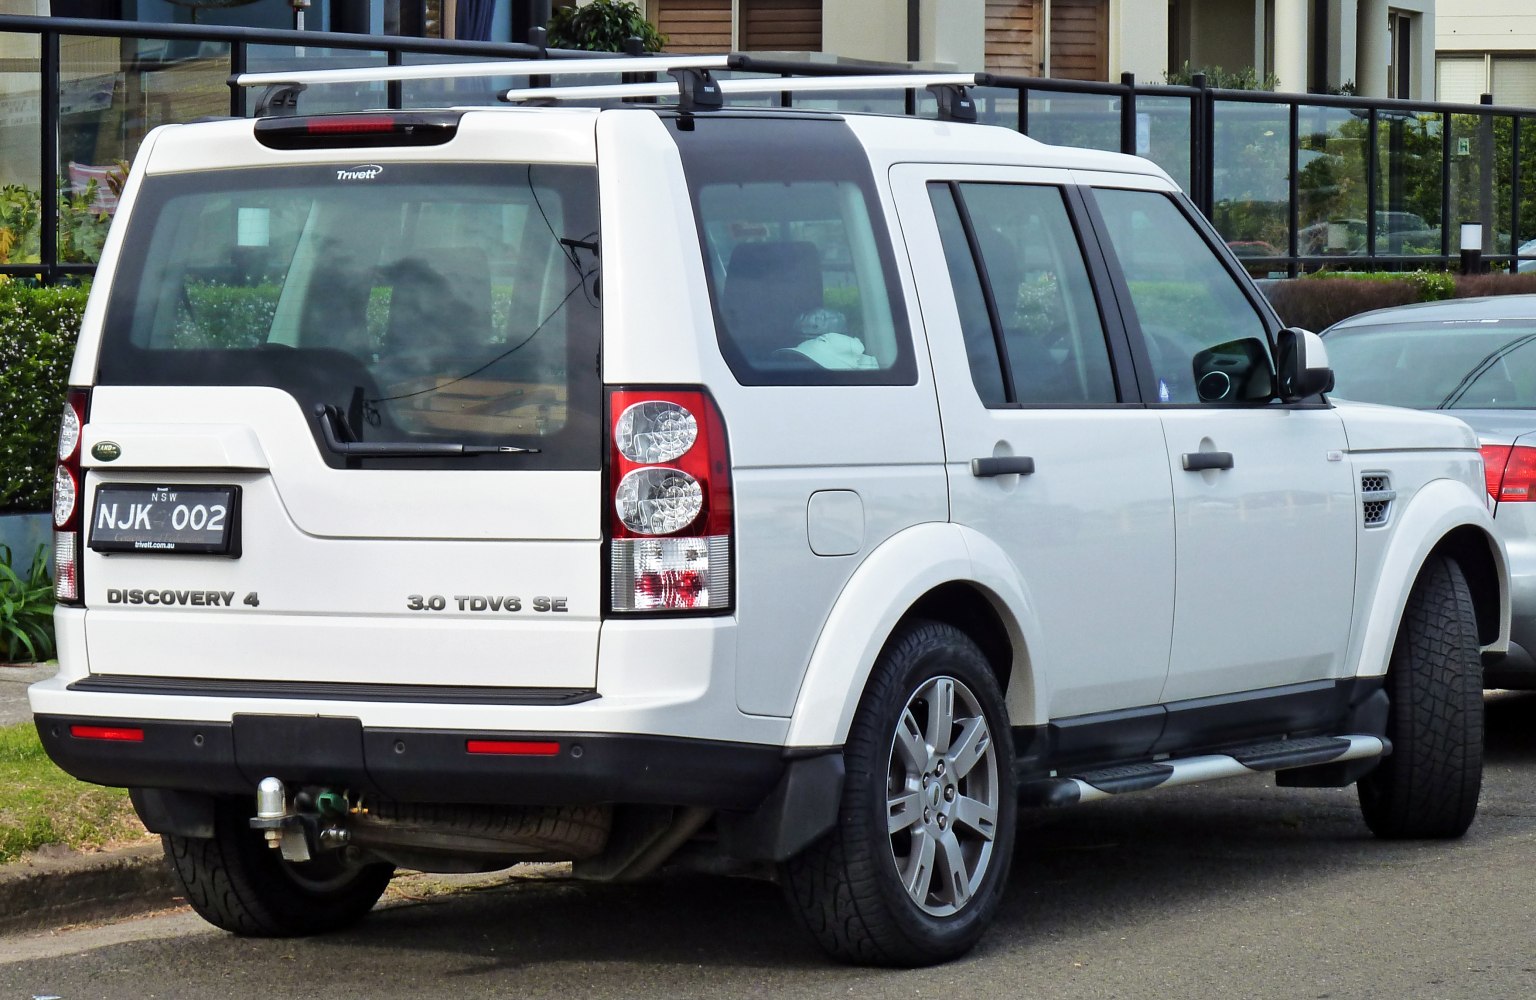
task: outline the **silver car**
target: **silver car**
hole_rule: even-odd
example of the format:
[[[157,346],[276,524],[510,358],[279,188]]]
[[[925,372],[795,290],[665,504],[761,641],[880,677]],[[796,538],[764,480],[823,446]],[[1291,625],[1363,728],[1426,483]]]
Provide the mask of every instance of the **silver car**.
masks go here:
[[[1333,396],[1357,401],[1449,411],[1470,425],[1481,439],[1490,505],[1509,554],[1512,606],[1512,642],[1508,657],[1485,668],[1485,684],[1490,687],[1536,688],[1536,476],[1536,295],[1507,295],[1418,304],[1365,312],[1337,323],[1323,333],[1336,380]]]

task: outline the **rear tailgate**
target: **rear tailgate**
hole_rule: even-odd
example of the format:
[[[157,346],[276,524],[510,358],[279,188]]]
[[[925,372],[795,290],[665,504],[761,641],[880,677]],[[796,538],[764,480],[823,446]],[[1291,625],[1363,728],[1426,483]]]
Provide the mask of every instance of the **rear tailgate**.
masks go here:
[[[85,435],[88,536],[83,570],[90,663],[96,673],[181,677],[532,687],[590,687],[594,684],[600,591],[599,472],[333,470],[321,462],[296,404],[281,390],[260,387],[158,389],[103,387],[96,390]],[[238,486],[237,557],[158,550],[97,552],[103,521],[134,519],[123,503],[98,502],[97,492],[104,485],[163,487],[173,510],[187,485]],[[246,424],[214,425],[175,421],[220,410],[244,415]],[[122,456],[108,465],[89,456],[100,440],[118,444]],[[218,468],[188,468],[194,455]]]
[[[81,570],[90,668],[98,674],[256,682],[575,688],[595,686],[601,591],[602,461],[596,170],[590,163],[488,163],[479,147],[455,164],[456,139],[432,147],[432,162],[413,162],[394,149],[345,150],[262,151],[256,165],[146,176],[138,188],[106,310],[83,445],[85,538]],[[590,149],[590,121],[574,122],[587,137],[566,147]]]

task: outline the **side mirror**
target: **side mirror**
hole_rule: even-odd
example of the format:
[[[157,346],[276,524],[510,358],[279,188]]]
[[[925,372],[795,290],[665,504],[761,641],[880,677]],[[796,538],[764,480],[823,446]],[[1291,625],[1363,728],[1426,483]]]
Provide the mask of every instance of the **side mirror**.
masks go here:
[[[1326,347],[1320,337],[1312,332],[1296,328],[1288,328],[1281,331],[1278,338],[1279,354],[1279,397],[1286,402],[1294,402],[1330,391],[1334,385],[1334,374],[1328,362]]]

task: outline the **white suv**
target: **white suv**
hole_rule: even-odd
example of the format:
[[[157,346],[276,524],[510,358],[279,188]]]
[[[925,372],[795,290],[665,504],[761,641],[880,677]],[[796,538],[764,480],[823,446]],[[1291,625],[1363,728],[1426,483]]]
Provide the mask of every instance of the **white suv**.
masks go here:
[[[680,76],[681,104],[571,105],[580,90],[540,91],[559,106],[259,118],[162,127],[138,154],[89,300],[63,418],[56,503],[60,674],[30,690],[39,730],[52,758],[80,779],[128,787],[201,915],[236,934],[300,935],[352,924],[374,904],[396,867],[487,871],[530,859],[570,859],[589,878],[637,878],[667,863],[777,872],[793,910],[829,953],[850,961],[919,965],[963,954],[994,916],[1013,855],[1018,807],[1056,805],[1230,775],[1276,771],[1282,785],[1358,786],[1366,823],[1383,837],[1457,837],[1474,818],[1482,771],[1481,657],[1507,645],[1506,564],[1486,509],[1477,439],[1442,415],[1328,402],[1331,373],[1315,336],[1283,328],[1222,243],[1161,169],[1135,157],[1042,145],[1007,129],[967,123],[966,91],[941,78],[940,119],[709,106],[759,80],[712,81],[706,61],[649,61]]]

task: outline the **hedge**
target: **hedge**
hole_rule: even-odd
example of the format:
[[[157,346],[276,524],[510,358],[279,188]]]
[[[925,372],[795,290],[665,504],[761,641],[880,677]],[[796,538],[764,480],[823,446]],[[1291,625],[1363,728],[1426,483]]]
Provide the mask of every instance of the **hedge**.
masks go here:
[[[1265,293],[1285,324],[1319,332],[1339,321],[1362,312],[1413,303],[1476,296],[1536,293],[1536,273],[1495,273],[1463,276],[1437,272],[1416,272],[1398,273],[1318,272],[1301,278],[1263,283]]]
[[[87,288],[70,286],[35,287],[14,280],[0,282],[0,512],[46,511],[50,506],[57,437],[70,364],[87,296]]]

